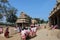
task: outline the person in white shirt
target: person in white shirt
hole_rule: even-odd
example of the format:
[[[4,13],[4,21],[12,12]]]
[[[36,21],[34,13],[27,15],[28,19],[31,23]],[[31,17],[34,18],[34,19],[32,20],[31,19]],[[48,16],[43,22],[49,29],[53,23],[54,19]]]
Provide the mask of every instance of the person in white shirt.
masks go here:
[[[22,40],[26,40],[26,30],[23,28],[21,32],[21,36]]]
[[[30,32],[29,36],[32,37],[33,37],[34,33],[34,29],[33,26],[31,26],[30,31]]]
[[[37,28],[38,27],[34,26],[34,36],[36,36]]]

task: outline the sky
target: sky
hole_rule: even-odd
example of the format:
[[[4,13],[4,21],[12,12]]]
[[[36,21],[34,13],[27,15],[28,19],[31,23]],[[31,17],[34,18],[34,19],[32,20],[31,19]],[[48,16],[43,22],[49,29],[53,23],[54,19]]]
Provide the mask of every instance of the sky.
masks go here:
[[[9,0],[9,3],[12,4],[10,5],[14,7],[18,10],[17,13],[18,18],[19,17],[21,12],[23,11],[24,12],[28,15],[32,17],[33,18],[38,18],[46,20],[48,20],[48,17],[50,13],[54,7],[56,3],[56,0]]]

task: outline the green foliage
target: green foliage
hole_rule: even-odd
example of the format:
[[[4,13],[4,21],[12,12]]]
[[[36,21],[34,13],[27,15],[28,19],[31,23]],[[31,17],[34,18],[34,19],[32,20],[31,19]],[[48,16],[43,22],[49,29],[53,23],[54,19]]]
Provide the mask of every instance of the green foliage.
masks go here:
[[[8,21],[6,22],[15,23],[17,19],[17,16],[14,14],[10,14],[12,15],[8,15],[10,16],[6,18],[8,19],[5,19]]]
[[[33,18],[38,21],[36,22],[40,24],[40,18]]]
[[[45,23],[48,23],[48,21],[45,21]]]
[[[7,0],[1,0],[1,2],[5,3],[9,1]]]
[[[8,0],[0,0],[0,11],[1,15],[0,13],[0,19],[4,17],[5,16],[6,17],[6,21],[11,23],[15,23],[16,19],[17,21],[17,15],[16,17],[17,10],[9,4]]]
[[[0,19],[4,18],[3,17],[3,16],[0,12]]]
[[[44,18],[43,20],[42,18],[41,23],[45,23]]]
[[[3,17],[1,7],[2,9],[2,5],[0,3],[0,19],[4,18]]]
[[[8,11],[9,14],[7,15],[7,19],[6,17],[7,22],[14,23],[16,22],[17,18],[16,14],[16,10],[12,8],[12,9]]]
[[[43,23],[48,23],[48,21],[45,21],[43,18],[41,21],[41,25]]]
[[[49,22],[47,20],[46,22],[43,18],[42,20],[39,18],[33,18],[38,21],[37,22],[38,24],[47,23]]]

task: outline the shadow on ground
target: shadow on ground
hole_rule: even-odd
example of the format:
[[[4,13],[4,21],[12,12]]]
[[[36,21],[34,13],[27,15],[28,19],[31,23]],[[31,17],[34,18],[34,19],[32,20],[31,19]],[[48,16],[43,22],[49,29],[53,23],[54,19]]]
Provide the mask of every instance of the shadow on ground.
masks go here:
[[[30,38],[29,36],[25,39],[29,40],[35,38],[37,35],[35,36]]]

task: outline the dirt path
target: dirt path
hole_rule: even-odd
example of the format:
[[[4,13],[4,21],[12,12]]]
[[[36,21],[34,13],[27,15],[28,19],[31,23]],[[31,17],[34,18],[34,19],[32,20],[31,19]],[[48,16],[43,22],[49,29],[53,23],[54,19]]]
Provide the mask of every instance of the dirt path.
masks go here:
[[[45,29],[41,29],[37,31],[37,36],[29,40],[60,40],[60,30],[56,29],[57,30],[51,30]],[[20,33],[19,35],[18,33],[13,35],[9,38],[7,38],[3,37],[3,34],[0,34],[0,40],[21,40]]]
[[[57,36],[59,31],[57,30],[50,30],[46,29],[42,29],[37,32],[37,36],[36,37],[31,39],[32,40],[60,40]],[[56,34],[56,32],[57,32],[57,33]]]
[[[15,32],[13,27],[11,27],[9,28],[10,34],[9,33],[10,37],[11,38],[6,38],[5,39],[4,34],[0,34],[0,40],[21,40],[20,34],[16,32]],[[5,32],[5,27],[4,30]]]
[[[2,36],[1,35],[0,40],[21,40],[20,34],[14,34],[16,35],[12,35],[10,38],[6,38]]]

